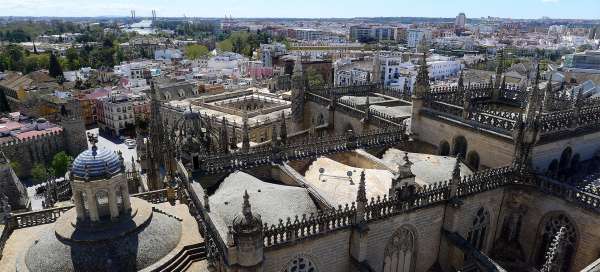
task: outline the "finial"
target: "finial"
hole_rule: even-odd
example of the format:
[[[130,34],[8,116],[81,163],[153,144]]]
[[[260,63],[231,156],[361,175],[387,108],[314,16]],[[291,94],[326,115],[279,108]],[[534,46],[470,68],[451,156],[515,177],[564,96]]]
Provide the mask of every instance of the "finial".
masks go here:
[[[357,202],[361,202],[365,203],[367,202],[366,191],[365,176],[365,172],[364,169],[361,173],[358,191],[357,194]]]
[[[458,154],[456,158],[455,164],[454,167],[452,174],[452,178],[453,180],[456,179],[460,180],[461,176],[460,163],[460,154]]]
[[[242,213],[246,219],[248,219],[252,217],[251,206],[249,200],[249,195],[247,192],[247,190],[246,189],[243,196],[243,200]]]
[[[404,164],[408,166],[412,165],[413,164],[410,160],[408,156],[408,152],[404,152],[404,158],[403,156],[404,162]]]

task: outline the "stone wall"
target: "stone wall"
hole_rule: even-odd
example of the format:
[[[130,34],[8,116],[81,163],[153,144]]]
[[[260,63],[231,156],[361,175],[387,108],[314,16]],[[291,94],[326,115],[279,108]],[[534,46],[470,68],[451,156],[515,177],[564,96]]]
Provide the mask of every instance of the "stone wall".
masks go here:
[[[462,155],[467,156],[472,151],[476,151],[480,158],[480,165],[489,168],[493,168],[508,165],[512,162],[514,154],[514,147],[512,140],[499,136],[493,136],[486,132],[479,131],[476,129],[465,124],[453,124],[449,121],[439,120],[422,116],[416,130],[412,132],[416,134],[415,139],[428,143],[437,147],[439,152],[440,145],[444,140],[450,145],[450,154],[454,153],[453,146],[455,141],[459,136],[463,136],[467,142],[467,154]]]
[[[400,227],[407,225],[409,229],[416,231],[415,235],[416,239],[415,247],[416,255],[415,271],[426,271],[437,261],[439,246],[444,209],[444,205],[437,205],[430,208],[424,209],[420,209],[414,212],[400,215],[383,220],[374,222],[369,224],[367,251],[367,260],[371,267],[376,271],[383,271],[383,266],[385,249],[395,231]]]
[[[63,131],[47,133],[46,135],[32,137],[22,140],[16,140],[11,142],[0,144],[0,148],[9,160],[18,162],[20,165],[20,176],[26,177],[30,175],[31,170],[34,164],[39,163],[45,164],[50,162],[53,156],[58,152],[66,150],[65,144],[67,140]]]
[[[299,256],[307,257],[317,265],[317,271],[342,272],[352,271],[350,257],[349,253],[350,249],[350,243],[351,229],[346,229],[322,235],[318,235],[313,237],[290,244],[284,247],[273,247],[265,248],[264,253],[265,256],[263,266],[263,271],[282,271],[287,268],[287,264],[295,258]]]

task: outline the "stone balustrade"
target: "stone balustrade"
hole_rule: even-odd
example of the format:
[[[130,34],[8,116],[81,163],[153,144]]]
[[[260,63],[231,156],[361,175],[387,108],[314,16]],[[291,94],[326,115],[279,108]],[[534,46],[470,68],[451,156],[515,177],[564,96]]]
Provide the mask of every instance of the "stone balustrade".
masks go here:
[[[13,220],[14,225],[16,229],[46,224],[55,222],[58,217],[75,206],[70,205],[63,207],[53,208],[36,211],[21,213],[12,215],[11,220]]]
[[[304,139],[304,142],[293,142],[283,146],[265,145],[251,148],[248,152],[235,152],[224,154],[211,155],[203,157],[201,161],[203,162],[200,168],[204,173],[213,173],[232,172],[236,170],[250,168],[275,162],[285,160],[296,160],[317,157],[322,155],[343,152],[359,148],[368,148],[390,146],[395,146],[405,141],[405,127],[390,127],[388,128],[371,131],[367,131],[359,135],[349,134],[331,137],[319,138],[313,137]]]
[[[353,202],[350,208],[347,203],[343,208],[340,205],[338,208],[325,211],[316,215],[312,213],[309,215],[303,214],[300,218],[296,215],[293,220],[289,217],[284,221],[280,219],[278,224],[269,226],[266,223],[263,228],[264,246],[269,247],[307,238],[313,236],[347,228],[353,225],[356,212],[356,208]]]

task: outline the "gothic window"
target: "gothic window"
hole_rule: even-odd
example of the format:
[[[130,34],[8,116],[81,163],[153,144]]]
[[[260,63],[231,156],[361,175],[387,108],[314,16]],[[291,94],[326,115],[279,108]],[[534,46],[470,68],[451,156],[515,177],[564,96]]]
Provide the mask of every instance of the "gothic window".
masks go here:
[[[325,123],[323,114],[322,113],[320,114],[319,115],[317,119],[317,125],[319,125],[319,126],[324,124]]]
[[[546,260],[546,253],[558,231],[564,226],[566,227],[566,233],[565,238],[563,241],[563,256],[559,256],[560,264],[559,262],[560,271],[570,271],[570,269],[574,255],[577,241],[577,234],[574,226],[571,221],[566,215],[559,213],[551,216],[547,216],[540,226],[538,240],[537,252],[535,262],[537,268],[541,268]]]
[[[318,270],[314,262],[309,258],[306,256],[302,255],[296,257],[289,262],[288,263],[284,269],[282,269],[282,272],[317,272]]]
[[[577,153],[572,157],[570,167],[572,171],[577,171],[577,170],[579,167],[580,155]]]
[[[459,136],[454,139],[453,153],[451,153],[455,156],[460,156],[461,158],[465,158],[468,146],[468,145],[467,141],[464,136]]]
[[[559,170],[562,171],[566,170],[569,166],[572,154],[572,149],[569,147],[568,147],[564,149],[561,155],[559,165]]]
[[[413,270],[415,259],[414,253],[415,249],[415,237],[413,232],[405,226],[403,226],[396,230],[391,239],[386,246],[384,254],[384,272],[408,272]]]
[[[440,144],[439,151],[439,155],[444,156],[448,156],[450,153],[450,146],[448,142],[446,141],[442,141]]]
[[[472,246],[481,251],[485,249],[485,240],[489,229],[490,219],[489,213],[483,208],[480,208],[477,212],[473,219],[471,227],[467,235],[467,239]]]

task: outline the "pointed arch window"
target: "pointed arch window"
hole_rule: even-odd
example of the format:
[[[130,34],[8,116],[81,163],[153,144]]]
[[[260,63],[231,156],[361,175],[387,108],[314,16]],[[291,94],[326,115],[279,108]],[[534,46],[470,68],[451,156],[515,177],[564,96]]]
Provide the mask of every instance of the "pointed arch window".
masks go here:
[[[481,251],[485,248],[485,240],[487,236],[489,228],[490,221],[490,217],[488,212],[482,206],[477,212],[474,218],[473,217],[472,225],[467,235],[467,239],[471,245]]]
[[[561,228],[564,226],[566,233],[563,242],[563,253],[559,260],[558,267],[560,267],[560,271],[570,271],[577,243],[577,233],[572,221],[564,214],[560,213],[547,217],[540,225],[538,242],[536,260],[535,258],[536,267],[541,268],[546,260],[546,253],[551,245],[553,239]]]
[[[401,227],[395,232],[386,246],[384,256],[384,272],[405,272],[414,271],[415,255],[414,253],[415,249],[415,235],[407,226]]]

